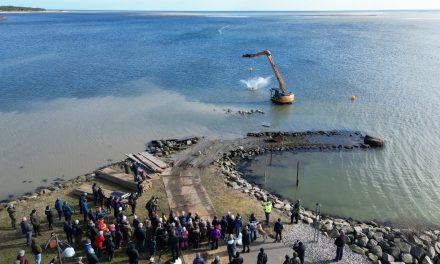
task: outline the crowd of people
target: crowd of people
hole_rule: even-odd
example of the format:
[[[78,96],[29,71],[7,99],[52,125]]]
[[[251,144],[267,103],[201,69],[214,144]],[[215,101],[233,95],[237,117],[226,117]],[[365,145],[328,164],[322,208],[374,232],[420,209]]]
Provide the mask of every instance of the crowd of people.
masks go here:
[[[239,213],[233,214],[229,212],[222,216],[215,216],[211,219],[205,219],[199,216],[197,212],[182,212],[178,213],[171,210],[169,214],[159,213],[159,203],[158,198],[154,196],[146,203],[145,208],[148,214],[144,220],[136,216],[138,193],[130,193],[127,204],[117,197],[105,197],[101,187],[93,184],[93,203],[96,208],[95,212],[90,205],[85,192],[78,201],[79,214],[83,217],[82,222],[78,219],[72,220],[74,211],[71,205],[57,197],[54,205],[59,221],[61,220],[67,243],[79,250],[83,248],[88,264],[96,264],[103,260],[112,261],[116,251],[123,251],[127,256],[130,264],[138,264],[142,255],[153,264],[162,253],[169,250],[173,263],[178,259],[182,251],[190,249],[199,249],[203,245],[206,250],[214,250],[225,243],[230,263],[235,264],[243,263],[242,254],[250,253],[252,244],[259,236],[266,240],[268,235],[263,228],[263,224],[253,213],[245,219]],[[41,236],[41,220],[37,211],[33,209],[30,215],[30,221],[23,217],[19,227],[26,238],[26,246],[30,246],[36,264],[41,264],[42,248],[32,236]],[[305,246],[299,241],[295,244],[293,258],[287,255],[284,264],[304,264]],[[283,223],[280,218],[274,224],[275,242],[282,242]],[[47,221],[47,228],[52,231],[54,222],[54,215],[49,204],[44,211]],[[272,204],[267,199],[263,204],[266,225],[269,224]],[[335,260],[340,260],[346,239],[342,236],[337,242],[337,255]],[[11,227],[16,229],[15,206],[10,204],[7,210],[11,219]],[[268,258],[262,247],[257,258],[257,264],[268,263]],[[300,200],[292,208],[292,221],[298,222]],[[24,250],[19,252],[16,259],[17,263],[27,263]],[[205,264],[205,260],[197,253],[193,264]],[[212,263],[220,263],[218,256]],[[82,264],[84,260],[80,258],[77,263]],[[131,222],[126,216],[132,216]]]

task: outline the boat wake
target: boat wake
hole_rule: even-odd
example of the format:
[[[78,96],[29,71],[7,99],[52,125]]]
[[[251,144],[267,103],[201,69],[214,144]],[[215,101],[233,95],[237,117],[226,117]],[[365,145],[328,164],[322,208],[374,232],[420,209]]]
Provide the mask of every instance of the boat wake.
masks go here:
[[[240,80],[241,83],[245,84],[248,90],[258,90],[264,88],[269,84],[271,77],[253,77],[255,78],[250,78],[246,80]]]

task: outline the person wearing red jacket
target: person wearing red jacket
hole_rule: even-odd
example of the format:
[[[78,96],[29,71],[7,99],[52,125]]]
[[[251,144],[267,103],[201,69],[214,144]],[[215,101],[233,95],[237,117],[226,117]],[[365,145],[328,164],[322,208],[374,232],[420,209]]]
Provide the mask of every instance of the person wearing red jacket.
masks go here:
[[[95,249],[96,255],[99,259],[101,255],[101,251],[103,247],[103,243],[105,240],[104,236],[103,235],[103,231],[99,231],[95,237],[95,241],[94,241],[93,245]]]

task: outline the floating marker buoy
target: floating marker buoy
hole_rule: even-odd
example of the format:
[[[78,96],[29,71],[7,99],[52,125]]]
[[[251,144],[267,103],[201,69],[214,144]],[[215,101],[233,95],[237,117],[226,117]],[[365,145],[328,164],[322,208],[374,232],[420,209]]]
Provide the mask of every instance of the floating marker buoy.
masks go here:
[[[250,66],[248,70],[250,71],[248,72],[250,72],[254,71],[253,70],[252,66],[251,68]]]
[[[351,101],[352,101],[356,100],[356,96],[354,95],[351,96]]]

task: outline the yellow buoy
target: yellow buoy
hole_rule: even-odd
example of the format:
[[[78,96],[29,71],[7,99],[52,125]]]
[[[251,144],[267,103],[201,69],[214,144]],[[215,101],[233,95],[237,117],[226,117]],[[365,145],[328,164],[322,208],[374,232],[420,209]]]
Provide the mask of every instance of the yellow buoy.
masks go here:
[[[356,96],[354,95],[351,96],[351,101],[352,101],[356,100]]]

